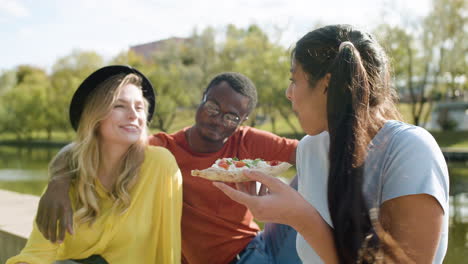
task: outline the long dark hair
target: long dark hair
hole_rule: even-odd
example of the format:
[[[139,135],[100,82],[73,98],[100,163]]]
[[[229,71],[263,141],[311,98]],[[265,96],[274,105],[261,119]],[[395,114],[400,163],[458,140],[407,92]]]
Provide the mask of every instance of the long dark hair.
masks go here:
[[[300,64],[309,77],[310,86],[314,87],[315,83],[327,74],[331,74],[327,92],[327,110],[328,128],[330,136],[330,149],[329,153],[330,167],[328,182],[328,195],[329,209],[333,225],[333,234],[339,257],[341,263],[356,263],[359,257],[359,253],[368,235],[375,232],[372,225],[362,189],[363,183],[363,171],[367,148],[371,140],[383,125],[384,119],[401,119],[394,103],[396,99],[395,93],[390,84],[390,78],[386,54],[374,38],[369,34],[358,30],[348,25],[332,25],[320,28],[308,33],[297,42],[292,54],[295,61]],[[373,244],[377,247],[382,243],[376,239]]]

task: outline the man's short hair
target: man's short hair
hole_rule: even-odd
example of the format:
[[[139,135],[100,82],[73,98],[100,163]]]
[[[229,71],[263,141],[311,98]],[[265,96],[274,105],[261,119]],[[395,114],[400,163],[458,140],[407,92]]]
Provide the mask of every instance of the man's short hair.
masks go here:
[[[233,72],[226,72],[218,75],[214,77],[208,85],[203,94],[206,95],[210,88],[214,86],[219,84],[224,81],[228,83],[235,91],[249,98],[249,104],[248,108],[249,114],[256,106],[258,101],[256,88],[252,81],[247,77],[241,73]]]

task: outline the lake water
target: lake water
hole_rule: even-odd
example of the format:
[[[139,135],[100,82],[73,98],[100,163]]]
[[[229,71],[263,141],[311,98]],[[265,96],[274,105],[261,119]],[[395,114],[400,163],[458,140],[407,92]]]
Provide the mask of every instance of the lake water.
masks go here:
[[[58,151],[58,148],[24,148],[5,146],[0,146],[0,189],[5,189],[29,194],[40,195],[47,182],[47,164]],[[444,263],[465,263],[468,258],[468,164],[459,162],[449,162],[451,199],[450,197],[450,213],[451,219],[450,223],[448,251]]]

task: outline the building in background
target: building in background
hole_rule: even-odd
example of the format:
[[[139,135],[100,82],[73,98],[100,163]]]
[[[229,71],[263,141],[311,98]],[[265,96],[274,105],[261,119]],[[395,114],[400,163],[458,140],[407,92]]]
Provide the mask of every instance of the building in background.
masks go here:
[[[145,59],[148,60],[152,60],[156,54],[160,51],[166,50],[167,49],[171,47],[169,46],[179,46],[185,44],[186,44],[191,40],[188,38],[173,37],[171,38],[165,39],[143,44],[135,45],[130,47],[130,50],[141,56]]]

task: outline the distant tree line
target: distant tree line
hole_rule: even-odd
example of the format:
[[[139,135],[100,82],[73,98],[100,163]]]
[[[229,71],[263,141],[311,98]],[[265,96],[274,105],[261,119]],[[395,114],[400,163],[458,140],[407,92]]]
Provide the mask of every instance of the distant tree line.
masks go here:
[[[108,61],[94,51],[74,51],[69,55],[57,60],[49,72],[44,69],[28,65],[21,65],[0,74],[0,133],[14,133],[19,140],[31,139],[37,131],[45,132],[49,140],[56,131],[71,132],[68,120],[68,106],[72,95],[82,80],[95,70],[107,64],[124,64],[133,66],[143,72],[152,82],[158,95],[156,113],[151,128],[169,132],[182,109],[195,109],[207,84],[218,72],[235,71],[243,73],[253,80],[257,87],[259,96],[258,106],[249,121],[249,125],[255,126],[258,120],[268,119],[271,124],[271,130],[275,133],[277,118],[282,118],[295,134],[300,129],[292,123],[290,104],[284,96],[284,92],[289,83],[290,51],[272,39],[257,25],[251,25],[246,28],[238,28],[229,24],[220,32],[208,27],[199,32],[195,30],[186,42],[170,42],[156,51],[150,59],[142,57],[131,51],[125,51]],[[423,115],[423,106],[430,109],[435,101],[447,99],[468,91],[467,83],[468,41],[467,0],[434,0],[432,11],[415,24],[395,26],[384,24],[376,26],[374,32],[391,57],[394,84],[401,94],[407,96],[412,106],[412,123],[422,124],[428,117]]]

